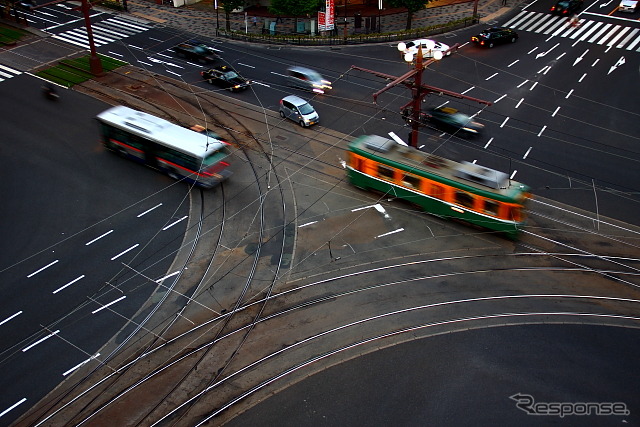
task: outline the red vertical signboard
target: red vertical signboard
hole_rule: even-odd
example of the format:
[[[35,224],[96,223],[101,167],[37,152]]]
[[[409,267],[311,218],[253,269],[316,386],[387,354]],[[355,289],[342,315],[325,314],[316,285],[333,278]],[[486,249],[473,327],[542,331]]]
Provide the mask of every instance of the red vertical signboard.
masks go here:
[[[334,0],[325,0],[325,12],[318,12],[318,27],[319,31],[326,31],[334,29]]]

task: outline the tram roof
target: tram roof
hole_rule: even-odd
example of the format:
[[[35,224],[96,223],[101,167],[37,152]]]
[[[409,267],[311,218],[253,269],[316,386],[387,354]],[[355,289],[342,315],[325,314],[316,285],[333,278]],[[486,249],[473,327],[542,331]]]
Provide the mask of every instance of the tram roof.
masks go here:
[[[190,155],[204,158],[208,154],[218,151],[227,144],[204,133],[199,133],[150,114],[132,109],[125,106],[115,106],[99,114],[96,118],[99,120],[131,133],[135,134]]]
[[[468,162],[457,162],[431,154],[422,152],[415,148],[401,145],[390,139],[375,135],[365,135],[357,138],[350,143],[350,149],[360,151],[370,156],[380,157],[396,163],[405,165],[404,170],[420,175],[424,174],[433,175],[457,182],[482,190],[500,194],[506,197],[513,197],[515,192],[522,192],[529,191],[529,187],[519,182],[510,179],[506,173]]]

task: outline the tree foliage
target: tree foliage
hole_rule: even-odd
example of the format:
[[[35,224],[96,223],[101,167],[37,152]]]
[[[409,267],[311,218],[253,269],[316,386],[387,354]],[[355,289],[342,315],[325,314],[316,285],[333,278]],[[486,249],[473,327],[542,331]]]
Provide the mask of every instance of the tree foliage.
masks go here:
[[[305,16],[308,14],[315,14],[319,7],[319,0],[271,0],[271,3],[269,7],[270,12],[276,15],[296,17],[301,16]]]
[[[225,13],[226,23],[226,30],[229,31],[231,30],[230,17],[231,12],[236,9],[245,6],[245,0],[224,0],[223,9]]]
[[[408,14],[407,19],[406,29],[409,30],[411,29],[412,19],[414,13],[426,7],[427,4],[434,0],[387,0],[387,4],[395,8],[403,8],[407,9]]]

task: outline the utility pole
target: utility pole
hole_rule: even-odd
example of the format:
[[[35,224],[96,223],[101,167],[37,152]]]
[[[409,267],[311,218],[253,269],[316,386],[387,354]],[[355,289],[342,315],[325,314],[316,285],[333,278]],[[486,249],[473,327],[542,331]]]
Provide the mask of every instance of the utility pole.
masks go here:
[[[409,145],[418,148],[419,128],[426,125],[423,124],[423,116],[421,112],[421,104],[424,97],[432,93],[436,93],[440,95],[445,95],[460,99],[465,99],[491,106],[491,102],[467,96],[459,93],[436,87],[423,84],[422,79],[423,71],[430,65],[437,61],[436,54],[441,52],[433,52],[434,59],[431,59],[425,62],[423,56],[421,45],[417,53],[413,69],[398,77],[379,72],[366,69],[352,65],[351,69],[363,71],[392,81],[382,89],[373,94],[374,103],[377,103],[377,97],[382,93],[400,84],[406,85],[412,92],[412,100],[399,109],[409,119],[412,129]],[[460,44],[456,44],[447,51],[442,54],[446,55],[448,52],[455,51]],[[405,57],[406,61],[411,63],[412,61]],[[405,114],[409,112],[408,106],[410,108],[410,114]]]
[[[87,0],[83,0],[80,9],[84,16],[88,39],[91,53],[89,62],[91,74],[95,76],[100,76],[104,74],[104,73],[100,58],[98,57],[93,37],[89,11],[92,5]]]
[[[91,74],[95,76],[100,76],[104,74],[103,68],[99,57],[96,50],[92,32],[89,10],[91,9],[92,5],[88,0],[81,0],[81,6],[72,9],[75,10],[80,10],[83,14],[91,53],[89,62]],[[31,10],[35,10],[46,6],[58,4],[67,0],[55,0],[50,2],[32,7]],[[126,11],[126,0],[124,0],[124,7]]]

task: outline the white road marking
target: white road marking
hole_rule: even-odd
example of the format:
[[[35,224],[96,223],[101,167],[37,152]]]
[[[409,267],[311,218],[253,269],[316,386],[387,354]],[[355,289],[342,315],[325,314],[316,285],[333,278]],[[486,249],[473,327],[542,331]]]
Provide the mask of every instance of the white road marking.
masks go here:
[[[85,246],[91,245],[91,244],[108,235],[112,233],[114,231],[113,229],[101,235],[86,243],[85,242]]]
[[[59,260],[56,260],[52,262],[36,271],[28,275],[27,278],[30,278],[44,270],[59,262]]]
[[[22,349],[22,352],[25,352],[39,344],[52,337],[56,335],[61,331],[59,330],[57,330],[52,333],[44,337],[32,344]]]
[[[544,131],[547,127],[545,124],[540,131],[537,136],[540,137]]]
[[[136,244],[122,252],[115,256],[111,258],[112,261],[118,258],[123,255],[139,246],[139,244]]]
[[[400,228],[393,231],[379,235],[374,238],[378,238],[383,237],[390,235],[400,232],[404,231],[404,228]]]
[[[0,320],[0,325],[1,325],[11,320],[19,315],[23,313],[23,311],[21,310],[17,312],[1,321]]]
[[[302,228],[316,223],[319,221],[311,221],[313,222],[306,223],[299,226],[298,227],[298,228]]]
[[[6,414],[17,407],[18,406],[23,403],[27,400],[26,398],[22,398],[22,399],[8,408],[1,412],[0,413],[0,417],[4,416]]]
[[[138,219],[139,218],[151,212],[161,206],[162,206],[162,203],[159,203],[159,204],[137,215]]]
[[[82,275],[71,281],[59,288],[52,292],[54,294],[55,294],[69,286],[84,278],[85,276],[86,275]]]
[[[165,231],[170,228],[188,218],[188,216],[185,216],[181,218],[166,226],[161,230],[164,231]]]
[[[100,356],[100,353],[95,354],[97,355],[92,356],[84,361],[73,367],[61,375],[66,376],[70,373],[74,372],[74,371]]]
[[[92,314],[95,314],[100,311],[122,300],[126,298],[126,296],[123,296],[119,298],[97,309],[93,311],[92,310]]]

